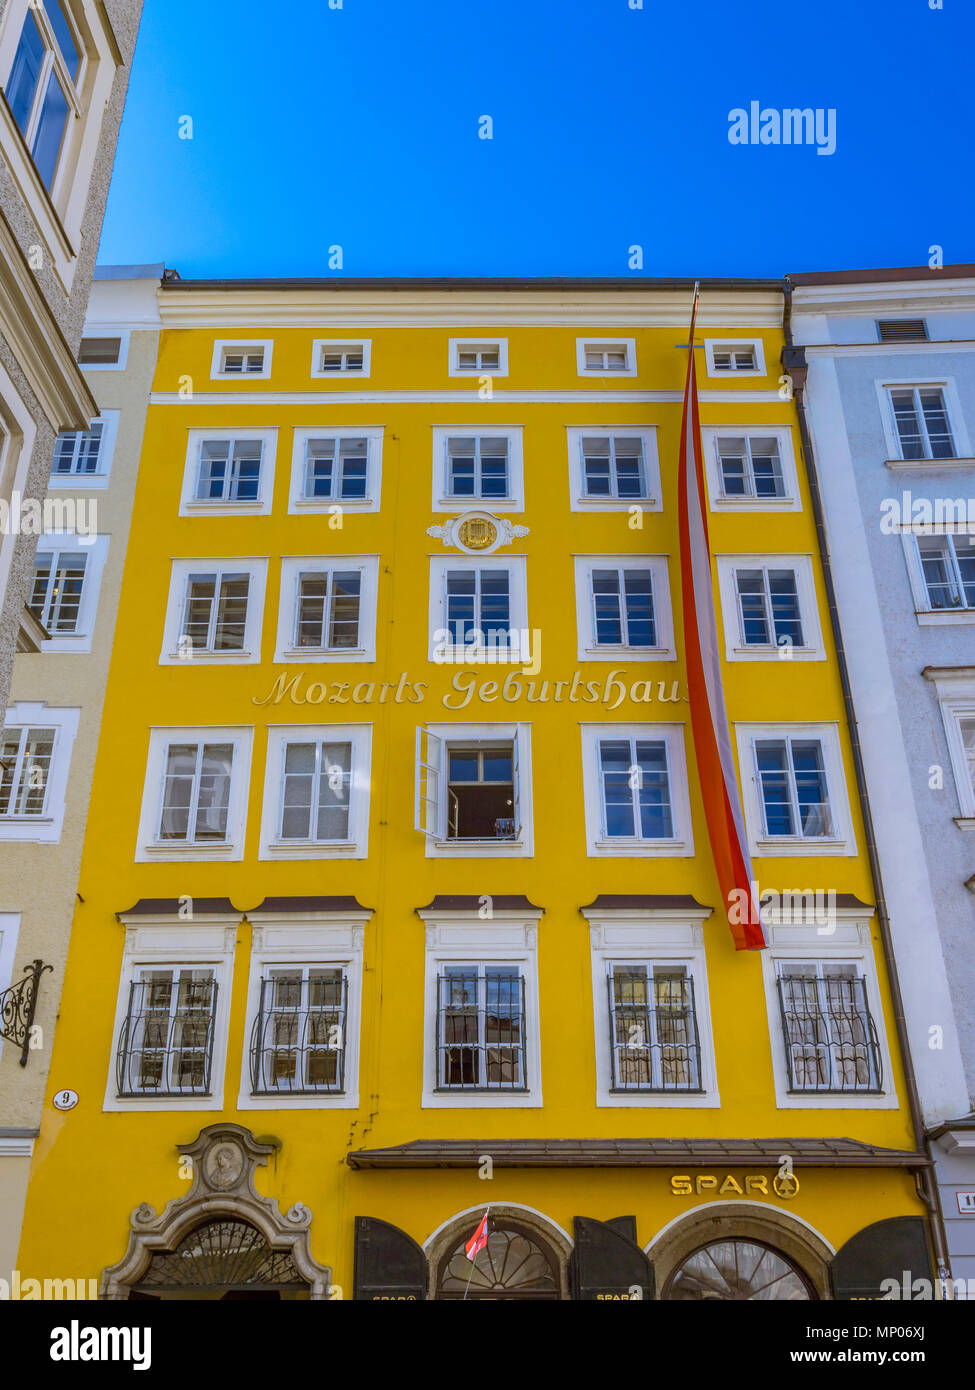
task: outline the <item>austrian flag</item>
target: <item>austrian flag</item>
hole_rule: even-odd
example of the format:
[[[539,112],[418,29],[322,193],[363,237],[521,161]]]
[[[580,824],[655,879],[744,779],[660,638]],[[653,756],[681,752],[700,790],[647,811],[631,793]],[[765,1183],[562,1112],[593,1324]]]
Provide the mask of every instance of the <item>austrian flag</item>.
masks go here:
[[[691,724],[711,849],[734,943],[737,950],[762,949],[767,945],[747,842],[722,685],[707,524],[706,493],[702,458],[694,344],[698,296],[696,285],[690,330],[680,449],[678,496],[682,602]]]
[[[466,1257],[473,1262],[481,1250],[485,1248],[488,1238],[488,1211],[486,1210],[476,1230],[465,1246]]]

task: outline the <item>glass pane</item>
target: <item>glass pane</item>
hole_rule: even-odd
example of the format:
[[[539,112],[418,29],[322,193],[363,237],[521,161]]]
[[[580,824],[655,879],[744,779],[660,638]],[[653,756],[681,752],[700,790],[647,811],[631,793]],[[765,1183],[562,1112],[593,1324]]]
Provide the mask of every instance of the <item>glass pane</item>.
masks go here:
[[[636,745],[635,771],[631,772],[630,781],[636,783],[640,812],[641,833],[643,838],[673,838],[673,825],[669,794],[669,781],[665,743],[661,741],[645,741],[637,740]]]
[[[197,810],[195,837],[197,841],[204,840],[225,840],[227,833],[227,822],[233,750],[232,745],[204,745]]]
[[[281,834],[283,839],[308,839],[310,835],[310,824],[316,765],[316,745],[312,743],[288,743],[285,748],[282,824]]]
[[[803,837],[831,835],[832,831],[821,745],[818,740],[801,741],[792,739],[792,758]]]
[[[634,835],[634,793],[631,787],[631,746],[628,740],[601,740],[599,745],[606,820],[606,833],[609,837]]]
[[[76,79],[80,65],[80,56],[62,4],[60,0],[43,0],[44,9],[56,38],[63,58],[72,80]]]
[[[596,644],[621,645],[624,639],[620,595],[620,571],[596,569],[591,574],[594,607]]]
[[[904,459],[921,459],[925,457],[924,442],[917,413],[913,388],[890,391],[896,425]]]
[[[626,628],[626,640],[628,645],[636,647],[651,647],[657,644],[653,606],[651,570],[627,569],[624,573]]]
[[[799,611],[799,604],[795,570],[776,570],[768,571],[768,580],[776,643],[781,644],[784,638],[796,646],[803,646],[803,637]]]
[[[13,116],[22,133],[26,135],[45,51],[43,42],[34,15],[28,7],[9,79],[6,85],[5,94]]]
[[[975,607],[975,536],[958,534],[952,537],[953,545],[962,585],[963,602],[969,607]]]
[[[52,71],[45,95],[39,124],[34,138],[33,157],[39,173],[46,188],[50,189],[53,182],[68,115],[68,101],[56,76]]]
[[[790,792],[790,782],[785,742],[760,740],[756,744],[756,758],[762,792],[766,833],[771,836],[795,834],[794,818]]]
[[[746,645],[770,645],[771,641],[766,604],[765,579],[762,570],[743,569],[735,571],[741,616],[743,639]]]

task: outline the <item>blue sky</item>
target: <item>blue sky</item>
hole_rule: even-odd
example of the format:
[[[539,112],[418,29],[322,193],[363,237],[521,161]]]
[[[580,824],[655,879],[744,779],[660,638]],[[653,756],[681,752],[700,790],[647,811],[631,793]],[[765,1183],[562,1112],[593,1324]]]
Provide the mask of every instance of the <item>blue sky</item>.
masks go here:
[[[188,276],[399,275],[629,275],[628,247],[642,245],[644,275],[779,275],[788,271],[926,264],[930,245],[941,245],[946,263],[975,260],[975,202],[971,102],[975,9],[970,0],[945,0],[940,12],[923,0],[820,0],[799,7],[776,0],[642,0],[535,0],[343,0],[339,10],[322,0],[146,0],[100,252],[101,263],[165,263]],[[837,151],[824,157],[813,146],[731,145],[728,112],[754,101],[764,108],[834,108]],[[342,246],[342,272],[328,270],[328,247]],[[479,117],[493,118],[493,140],[478,139]],[[193,139],[179,139],[180,118],[191,116]]]

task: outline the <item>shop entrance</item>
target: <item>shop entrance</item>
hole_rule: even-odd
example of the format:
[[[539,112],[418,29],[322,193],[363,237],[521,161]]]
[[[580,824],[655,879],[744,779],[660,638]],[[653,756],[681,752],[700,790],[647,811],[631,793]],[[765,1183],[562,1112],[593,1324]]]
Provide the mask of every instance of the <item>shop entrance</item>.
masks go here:
[[[710,1242],[697,1248],[683,1258],[671,1274],[661,1296],[665,1301],[736,1301],[809,1300],[817,1298],[812,1285],[796,1264],[781,1251],[755,1239],[730,1238]]]
[[[557,1301],[561,1296],[558,1258],[547,1242],[535,1232],[520,1224],[507,1219],[490,1227],[485,1246],[472,1263],[466,1256],[465,1247],[479,1224],[476,1217],[441,1261],[438,1274],[436,1298],[444,1300]]]
[[[289,1251],[272,1249],[264,1235],[249,1222],[229,1218],[207,1221],[191,1230],[173,1250],[154,1253],[139,1281],[128,1296],[136,1300],[207,1300],[252,1301],[308,1299],[310,1286],[300,1276]]]

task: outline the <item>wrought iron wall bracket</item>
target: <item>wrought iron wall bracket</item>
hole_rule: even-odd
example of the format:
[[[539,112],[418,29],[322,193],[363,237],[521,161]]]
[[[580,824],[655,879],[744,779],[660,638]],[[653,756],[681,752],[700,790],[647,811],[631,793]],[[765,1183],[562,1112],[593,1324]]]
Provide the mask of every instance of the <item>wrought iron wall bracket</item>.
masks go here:
[[[21,1047],[20,1066],[26,1066],[30,1049],[31,1035],[41,976],[46,971],[53,971],[53,966],[37,958],[33,963],[24,967],[27,976],[0,993],[0,1037]]]

